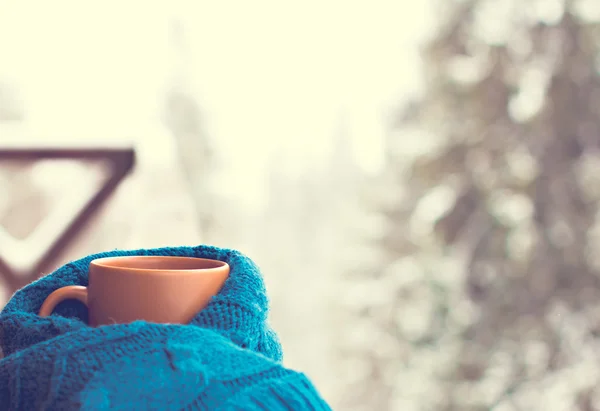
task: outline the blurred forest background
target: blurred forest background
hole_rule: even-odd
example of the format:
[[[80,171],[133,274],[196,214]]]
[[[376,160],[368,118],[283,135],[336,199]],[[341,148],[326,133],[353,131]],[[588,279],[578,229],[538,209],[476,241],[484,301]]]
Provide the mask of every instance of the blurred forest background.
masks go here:
[[[96,218],[65,252],[60,262],[105,249],[205,243],[242,249],[262,266],[272,301],[271,320],[283,339],[287,364],[308,374],[336,410],[440,410],[445,411],[600,410],[600,222],[600,3],[594,0],[433,0],[417,5],[395,1],[343,2],[194,2],[35,2],[0,1],[0,145],[134,144],[139,160],[135,170]],[[36,247],[36,227],[69,197],[76,201],[102,174],[102,168],[71,162],[0,163],[0,256],[18,264]]]

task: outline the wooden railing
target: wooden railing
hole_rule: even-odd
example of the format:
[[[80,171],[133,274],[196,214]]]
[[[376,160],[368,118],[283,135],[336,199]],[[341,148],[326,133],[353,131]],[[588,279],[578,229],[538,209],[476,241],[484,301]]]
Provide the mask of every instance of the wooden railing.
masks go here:
[[[59,160],[63,159],[87,161],[105,161],[110,163],[109,176],[92,196],[75,208],[52,214],[25,240],[16,240],[0,227],[0,277],[10,293],[33,281],[49,269],[77,234],[83,229],[87,222],[106,201],[129,172],[133,169],[135,162],[135,150],[131,147],[79,147],[69,146],[61,147],[51,146],[34,148],[13,146],[0,147],[0,168],[3,161],[20,161]]]

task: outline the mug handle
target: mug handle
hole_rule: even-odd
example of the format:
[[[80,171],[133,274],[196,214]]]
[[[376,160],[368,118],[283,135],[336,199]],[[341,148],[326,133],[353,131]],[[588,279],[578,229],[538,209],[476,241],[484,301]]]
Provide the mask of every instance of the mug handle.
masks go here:
[[[87,306],[88,296],[88,291],[86,286],[74,286],[67,286],[57,289],[48,296],[43,303],[39,311],[39,316],[46,317],[52,314],[57,305],[65,300],[72,299],[78,300]]]

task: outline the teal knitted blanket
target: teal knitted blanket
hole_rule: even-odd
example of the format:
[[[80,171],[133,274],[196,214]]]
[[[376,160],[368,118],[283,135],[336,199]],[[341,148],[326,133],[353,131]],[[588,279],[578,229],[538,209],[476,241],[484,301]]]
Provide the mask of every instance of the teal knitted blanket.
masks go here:
[[[18,291],[11,299],[0,314],[0,345],[5,356],[0,362],[0,410],[162,410],[331,410],[305,375],[285,368],[282,364],[282,351],[277,336],[267,325],[268,302],[261,274],[253,261],[236,251],[206,246],[107,252],[94,255],[72,262]],[[65,285],[87,285],[89,262],[95,258],[125,255],[170,255],[209,258],[227,262],[231,268],[230,275],[223,288],[189,325],[173,325],[155,324],[140,321],[125,325],[110,325],[93,328],[86,324],[87,311],[83,305],[73,300],[62,302],[50,317],[44,318],[36,315],[43,301],[51,292]]]

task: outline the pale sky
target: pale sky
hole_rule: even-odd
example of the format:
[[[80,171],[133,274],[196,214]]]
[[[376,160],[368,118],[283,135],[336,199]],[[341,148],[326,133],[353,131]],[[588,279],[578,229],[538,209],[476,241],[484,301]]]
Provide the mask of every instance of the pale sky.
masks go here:
[[[27,105],[27,133],[40,138],[86,138],[151,140],[157,159],[164,151],[163,130],[160,124],[160,97],[178,69],[178,58],[169,45],[169,21],[177,15],[185,25],[188,48],[188,75],[202,107],[209,137],[216,142],[222,154],[225,180],[259,191],[263,189],[266,158],[276,151],[289,154],[289,168],[299,171],[327,158],[343,113],[358,162],[368,171],[376,171],[381,163],[384,113],[393,104],[418,87],[419,79],[415,42],[431,24],[426,2],[376,1],[277,1],[273,0],[239,1],[111,1],[96,2],[77,0],[0,0],[0,79],[11,79],[20,87]]]

